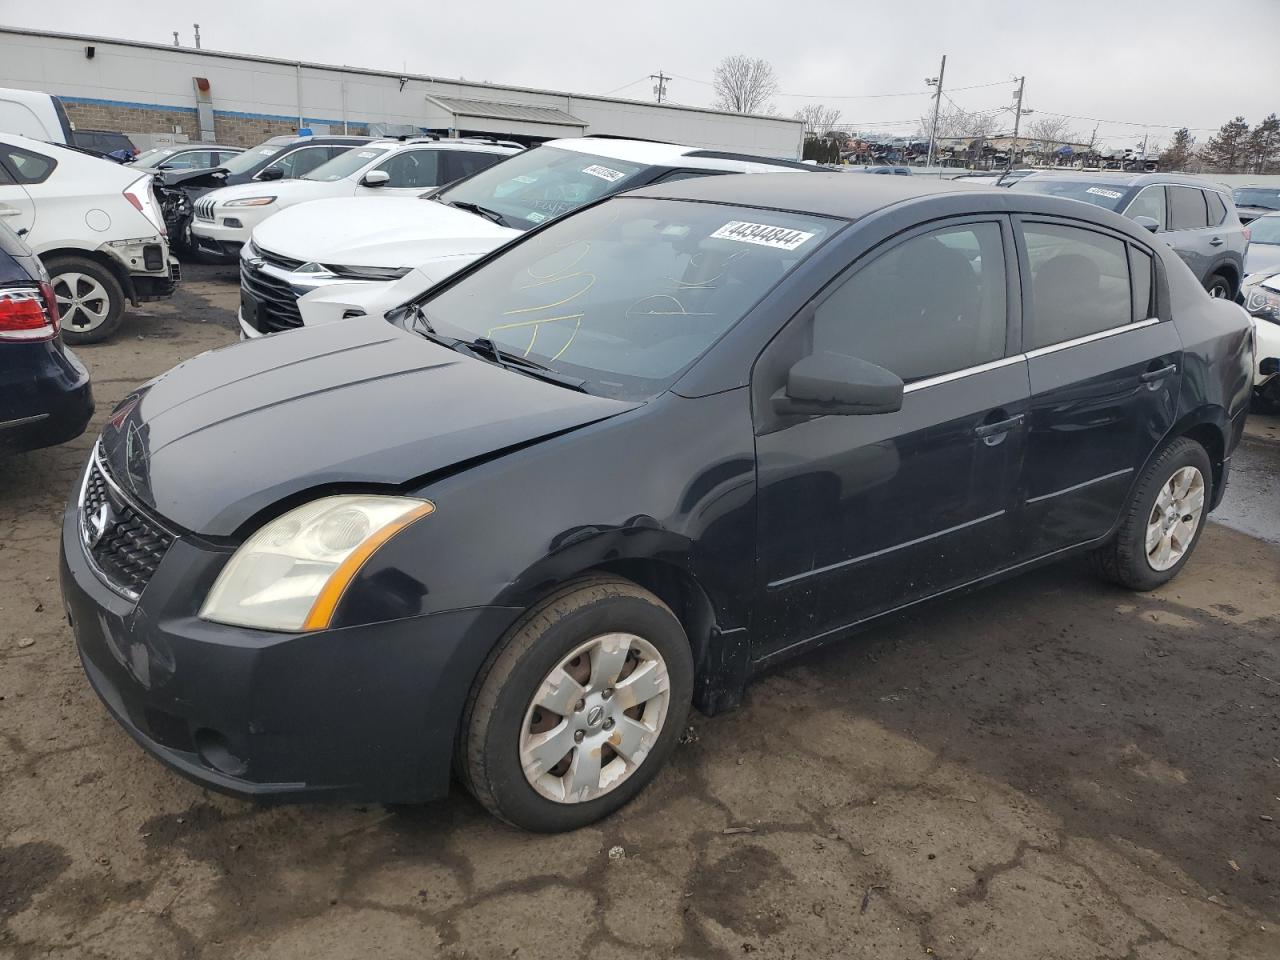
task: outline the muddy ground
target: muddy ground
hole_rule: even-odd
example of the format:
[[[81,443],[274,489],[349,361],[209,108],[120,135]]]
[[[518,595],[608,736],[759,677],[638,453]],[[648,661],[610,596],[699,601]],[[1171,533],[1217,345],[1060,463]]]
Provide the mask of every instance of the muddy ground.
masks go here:
[[[147,758],[107,715],[83,679],[57,593],[57,519],[90,435],[64,447],[0,462],[0,957],[9,958],[584,958],[1083,958],[1280,958],[1280,547],[1252,535],[1249,511],[1280,512],[1265,484],[1280,474],[1280,444],[1253,440],[1243,467],[1264,489],[1207,531],[1191,564],[1172,586],[1148,596],[1102,587],[1077,563],[1047,569],[959,601],[940,603],[840,647],[792,662],[756,683],[743,710],[713,719],[694,716],[695,736],[635,804],[604,824],[563,837],[526,836],[492,821],[463,792],[427,807],[261,807],[207,793]],[[233,340],[234,272],[195,267],[177,299],[131,319],[113,343],[79,351],[96,378],[99,420],[128,387],[198,352]],[[1256,421],[1253,434],[1265,438],[1276,422]]]

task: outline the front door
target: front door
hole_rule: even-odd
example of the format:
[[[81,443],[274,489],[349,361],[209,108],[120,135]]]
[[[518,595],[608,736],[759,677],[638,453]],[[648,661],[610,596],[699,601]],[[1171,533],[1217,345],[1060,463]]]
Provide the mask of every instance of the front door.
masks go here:
[[[1014,547],[1012,494],[1020,468],[1028,400],[1026,365],[1016,345],[1017,297],[1011,294],[1012,233],[1003,217],[958,220],[894,240],[837,281],[788,325],[757,363],[753,379],[759,500],[759,616],[756,628],[755,657],[766,658],[894,608],[975,579],[1011,563]],[[806,354],[824,351],[855,356],[891,370],[907,383],[902,410],[887,415],[775,416],[765,399],[784,383],[789,366]]]
[[[1022,490],[1023,506],[1019,554],[1027,560],[1101,537],[1114,526],[1138,471],[1174,424],[1182,360],[1181,340],[1171,321],[1160,316],[1162,278],[1151,253],[1119,236],[1067,222],[1025,220],[1019,224],[1027,295],[1023,313],[1023,345],[1027,353],[1031,391],[1031,412]]]

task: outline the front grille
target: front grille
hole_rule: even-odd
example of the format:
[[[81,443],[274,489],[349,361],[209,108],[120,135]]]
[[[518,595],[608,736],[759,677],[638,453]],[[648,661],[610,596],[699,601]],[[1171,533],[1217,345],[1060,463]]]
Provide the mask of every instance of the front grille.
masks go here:
[[[287,257],[264,249],[254,244],[252,248],[253,255],[278,268],[289,271],[294,271],[303,265],[304,261]]]
[[[194,206],[194,215],[195,219],[211,222],[214,220],[214,212],[215,200],[207,196],[196,200]]]
[[[106,474],[95,453],[85,479],[80,506],[80,524],[84,544],[91,561],[108,585],[125,596],[135,599],[147,585],[174,539],[172,534],[127,498]]]
[[[261,332],[272,332],[300,327],[303,321],[297,304],[297,296],[288,282],[258,268],[242,257],[240,262],[242,292],[256,303],[255,317],[250,321]],[[259,258],[266,260],[261,251],[257,251]]]

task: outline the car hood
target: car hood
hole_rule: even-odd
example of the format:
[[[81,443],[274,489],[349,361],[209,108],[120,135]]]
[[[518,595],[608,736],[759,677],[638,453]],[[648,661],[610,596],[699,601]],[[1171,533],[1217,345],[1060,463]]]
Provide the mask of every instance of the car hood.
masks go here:
[[[136,390],[122,401],[104,427],[99,446],[108,470],[122,487],[173,525],[207,536],[232,536],[251,518],[307,491],[398,486],[633,409],[637,405],[585,394],[519,374],[448,349],[377,319],[363,317],[253,340],[196,356]]]
[[[1255,273],[1280,271],[1280,244],[1262,243],[1252,242],[1248,248],[1245,260],[1245,274],[1249,275]]]
[[[483,217],[418,197],[360,197],[325,200],[301,204],[269,218],[254,230],[253,242],[263,249],[302,261],[364,266],[413,267],[440,256],[471,251],[485,252],[520,235],[520,231],[498,225]]]
[[[209,196],[217,203],[224,203],[231,200],[264,196],[275,196],[280,203],[299,203],[309,199],[318,199],[354,192],[355,184],[349,180],[327,181],[312,181],[300,179],[283,179],[271,181],[255,181],[222,187]]]

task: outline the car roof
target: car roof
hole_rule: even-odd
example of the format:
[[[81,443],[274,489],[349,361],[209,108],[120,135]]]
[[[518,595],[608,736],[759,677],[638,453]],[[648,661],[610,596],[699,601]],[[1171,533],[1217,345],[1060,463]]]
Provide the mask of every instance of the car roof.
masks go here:
[[[676,166],[723,170],[740,169],[732,164],[757,164],[765,166],[795,168],[814,173],[817,168],[789,158],[776,158],[715,150],[667,142],[621,138],[608,136],[579,137],[548,141],[545,146],[602,156],[652,166]]]
[[[374,138],[365,136],[329,135],[318,136],[314,135],[303,136],[297,135],[282,135],[270,138],[257,146],[265,144],[286,145],[293,145],[311,143],[326,145],[344,144],[361,145],[371,142]]]
[[[469,151],[508,154],[521,152],[523,148],[476,140],[460,139],[443,139],[423,137],[419,138],[386,138],[370,141],[366,146],[390,149],[413,147],[424,147],[446,149],[465,149]]]
[[[1133,188],[1159,184],[1180,185],[1212,190],[1221,193],[1226,192],[1227,188],[1222,185],[1194,176],[1172,173],[1132,173],[1104,171],[1100,173],[1092,173],[1080,171],[1037,171],[1022,178],[1022,182],[1033,181],[1074,181],[1121,185]]]
[[[855,220],[886,206],[923,197],[953,194],[972,195],[985,192],[1007,199],[1007,191],[921,177],[871,176],[852,177],[831,175],[797,176],[781,173],[749,176],[702,177],[649,186],[630,191],[626,196],[681,199],[775,209]]]

